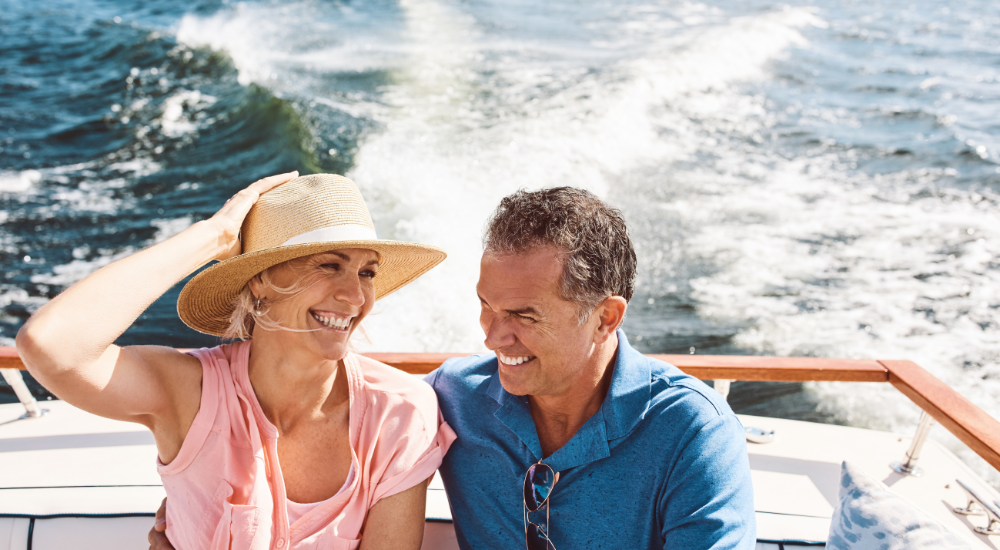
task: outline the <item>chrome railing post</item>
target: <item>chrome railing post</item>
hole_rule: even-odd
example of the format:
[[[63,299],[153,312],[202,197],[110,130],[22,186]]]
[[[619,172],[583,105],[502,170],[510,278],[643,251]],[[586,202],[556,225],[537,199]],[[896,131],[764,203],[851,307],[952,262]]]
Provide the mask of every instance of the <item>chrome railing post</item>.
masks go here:
[[[716,391],[721,395],[724,400],[727,400],[730,390],[732,380],[728,379],[717,379],[713,381],[713,386]]]
[[[775,439],[775,430],[767,430],[751,427],[745,427],[746,440],[753,443],[764,444],[773,442]],[[731,384],[733,380],[729,379],[716,379],[712,381],[714,389],[721,395],[724,400],[727,400],[730,392]]]
[[[24,418],[34,418],[42,416],[45,411],[41,409],[34,397],[31,394],[25,383],[19,370],[6,368],[0,370],[6,382],[11,386],[21,403],[25,407],[26,411]]]
[[[910,446],[906,453],[906,458],[905,462],[894,461],[889,465],[892,469],[901,474],[919,477],[923,474],[923,470],[917,466],[921,450],[934,423],[933,419],[926,411],[922,411],[917,429]]]

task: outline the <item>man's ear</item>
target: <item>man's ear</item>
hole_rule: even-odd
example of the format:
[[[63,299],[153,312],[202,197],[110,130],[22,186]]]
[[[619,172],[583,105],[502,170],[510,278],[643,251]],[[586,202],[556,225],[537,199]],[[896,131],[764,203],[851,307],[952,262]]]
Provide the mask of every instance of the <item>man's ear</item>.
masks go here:
[[[595,311],[597,315],[599,323],[595,332],[595,343],[603,343],[614,334],[623,322],[627,308],[627,302],[623,297],[617,296],[611,296],[604,299],[598,306]]]

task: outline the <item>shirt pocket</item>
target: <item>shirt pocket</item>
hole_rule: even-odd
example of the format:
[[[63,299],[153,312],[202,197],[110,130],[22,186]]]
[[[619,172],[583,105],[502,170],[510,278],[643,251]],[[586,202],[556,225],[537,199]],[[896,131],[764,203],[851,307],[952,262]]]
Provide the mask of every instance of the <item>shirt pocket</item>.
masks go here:
[[[216,527],[210,548],[214,550],[268,550],[268,536],[258,536],[263,514],[259,506],[231,504],[230,500],[234,490],[224,479],[216,492],[215,502],[221,501],[223,508],[223,513]]]
[[[225,506],[230,509],[223,513],[230,516],[230,549],[235,550],[267,550],[268,546],[267,537],[257,537],[258,530],[261,520],[262,512],[259,507],[248,505],[233,505],[226,502]]]

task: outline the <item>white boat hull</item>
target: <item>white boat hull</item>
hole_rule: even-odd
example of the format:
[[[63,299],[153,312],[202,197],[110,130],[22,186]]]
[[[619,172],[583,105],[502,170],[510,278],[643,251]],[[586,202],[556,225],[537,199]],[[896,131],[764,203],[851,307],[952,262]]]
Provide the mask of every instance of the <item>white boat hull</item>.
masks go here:
[[[51,411],[41,418],[18,420],[24,409],[18,404],[0,405],[0,550],[135,549],[148,547],[146,537],[164,492],[155,468],[156,451],[151,435],[141,426],[96,417],[59,401],[43,403]],[[777,440],[768,444],[749,444],[757,517],[759,550],[824,545],[837,498],[841,461],[849,460],[934,517],[976,547],[995,549],[999,541],[972,532],[970,518],[952,513],[950,508],[965,505],[964,494],[954,481],[957,477],[998,501],[1000,496],[945,448],[929,440],[920,459],[926,474],[920,478],[903,476],[891,470],[888,463],[904,456],[910,437],[864,429],[740,415],[745,425],[777,430]],[[429,486],[424,548],[436,550],[457,549],[447,498],[437,476]]]

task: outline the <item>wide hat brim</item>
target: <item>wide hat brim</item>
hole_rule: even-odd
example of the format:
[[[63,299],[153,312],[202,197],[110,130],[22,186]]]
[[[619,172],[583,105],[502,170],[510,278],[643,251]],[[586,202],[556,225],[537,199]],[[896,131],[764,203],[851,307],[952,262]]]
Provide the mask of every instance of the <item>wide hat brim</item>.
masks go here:
[[[220,262],[206,269],[194,277],[181,291],[177,306],[179,316],[185,324],[197,331],[216,336],[223,336],[230,324],[236,297],[253,277],[271,267],[290,260],[323,252],[351,248],[373,250],[379,254],[379,266],[377,275],[374,279],[376,301],[406,285],[425,273],[445,259],[446,253],[437,247],[420,244],[387,240],[356,240],[352,241],[320,242],[282,246],[246,253]]]

